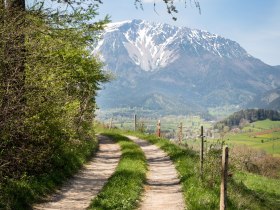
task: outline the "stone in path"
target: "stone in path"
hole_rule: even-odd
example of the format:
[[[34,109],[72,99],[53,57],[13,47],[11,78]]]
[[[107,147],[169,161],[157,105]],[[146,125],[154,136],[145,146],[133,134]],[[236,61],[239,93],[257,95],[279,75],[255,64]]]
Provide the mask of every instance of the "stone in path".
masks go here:
[[[81,171],[76,175],[64,186],[55,195],[51,196],[48,202],[40,204],[34,206],[33,209],[38,210],[79,210],[86,209],[90,205],[91,199],[97,195],[114,171],[120,159],[121,153],[119,145],[115,143],[107,137],[103,136],[98,136],[99,142],[99,150],[93,160],[87,163]]]
[[[132,136],[127,136],[141,147],[147,159],[148,165],[147,183],[146,183],[143,197],[142,198],[142,202],[139,209],[142,210],[184,210],[185,206],[183,195],[178,177],[178,175],[174,165],[170,159],[162,150],[146,141]]]

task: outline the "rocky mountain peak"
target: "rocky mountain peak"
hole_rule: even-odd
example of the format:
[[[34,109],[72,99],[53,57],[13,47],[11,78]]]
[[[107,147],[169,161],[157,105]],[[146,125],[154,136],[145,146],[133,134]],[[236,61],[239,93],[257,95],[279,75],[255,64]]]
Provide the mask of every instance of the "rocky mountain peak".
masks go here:
[[[182,56],[200,56],[211,55],[228,58],[235,59],[250,57],[250,56],[238,43],[215,34],[200,30],[173,26],[167,24],[157,23],[141,20],[130,20],[126,21],[108,24],[103,36],[105,40],[100,43],[96,49],[96,51],[100,51],[104,55],[102,52],[110,48],[116,53],[126,55],[130,58],[132,62],[139,66],[142,70],[151,71],[161,69],[174,62]],[[104,59],[106,60],[106,54]]]
[[[116,74],[116,79],[107,85],[101,92],[97,100],[101,108],[132,107],[142,107],[167,113],[174,113],[201,112],[213,107],[233,106],[240,107],[245,107],[253,101],[253,106],[257,104],[255,99],[269,91],[280,87],[280,68],[267,65],[260,60],[251,56],[235,41],[205,31],[140,20],[130,20],[121,22],[108,24],[102,39],[95,47],[94,52],[99,53],[109,69]],[[268,96],[270,100],[275,99],[275,95]]]

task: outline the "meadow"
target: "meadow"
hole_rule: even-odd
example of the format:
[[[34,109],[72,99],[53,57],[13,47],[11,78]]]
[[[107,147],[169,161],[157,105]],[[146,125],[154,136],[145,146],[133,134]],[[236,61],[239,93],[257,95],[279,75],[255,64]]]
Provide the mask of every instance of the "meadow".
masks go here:
[[[280,157],[280,121],[262,120],[264,121],[258,121],[247,125],[242,129],[240,133],[233,133],[231,132],[225,135],[224,139],[228,145],[246,145],[256,149],[262,150],[274,156],[276,156]]]

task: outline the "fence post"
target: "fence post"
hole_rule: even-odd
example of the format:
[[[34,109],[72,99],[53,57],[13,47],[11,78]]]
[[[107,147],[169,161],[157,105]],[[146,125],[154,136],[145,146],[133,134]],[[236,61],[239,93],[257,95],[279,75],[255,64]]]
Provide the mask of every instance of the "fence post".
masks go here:
[[[157,136],[160,137],[161,135],[161,124],[160,120],[158,120],[157,127]]]
[[[113,123],[113,118],[110,119],[109,129],[112,129]]]
[[[134,131],[136,131],[137,127],[137,117],[135,113],[134,115]]]
[[[227,204],[226,206],[227,194],[227,186],[228,168],[228,156],[229,158],[228,151],[229,151],[228,146],[224,146],[223,148],[222,161],[222,176],[220,192],[220,210],[226,210]]]
[[[181,145],[183,136],[183,132],[182,134],[183,130],[182,132],[183,128],[182,122],[181,121],[179,128],[179,145]]]
[[[204,137],[203,130],[203,126],[201,126],[201,133],[200,138],[201,136],[201,141],[200,156],[200,177],[203,178],[203,163],[204,159],[203,155],[204,151]]]

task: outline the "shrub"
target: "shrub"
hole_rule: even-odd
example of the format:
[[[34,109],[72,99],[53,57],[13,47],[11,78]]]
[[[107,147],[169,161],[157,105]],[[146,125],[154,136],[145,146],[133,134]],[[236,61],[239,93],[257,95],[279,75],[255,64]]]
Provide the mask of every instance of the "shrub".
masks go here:
[[[230,159],[231,161],[235,166],[238,170],[250,172],[273,178],[279,178],[280,176],[279,171],[280,173],[280,158],[274,157],[272,155],[268,154],[264,151],[260,150],[256,150],[251,148],[247,146],[234,146],[231,150],[231,154]]]

